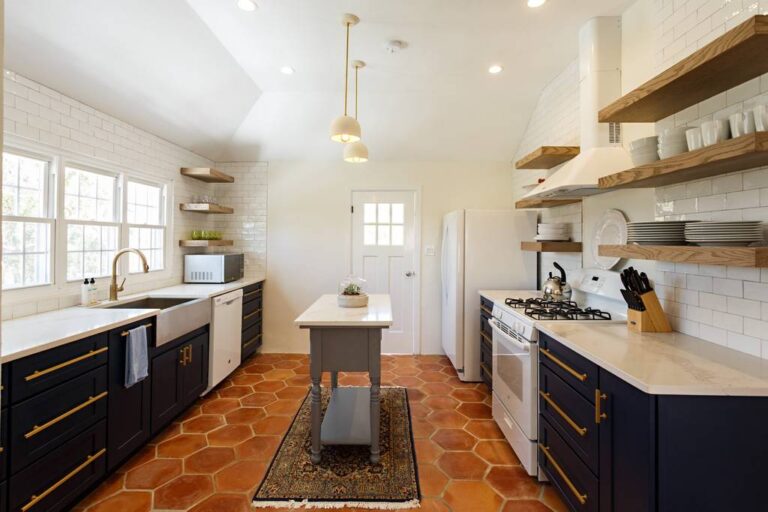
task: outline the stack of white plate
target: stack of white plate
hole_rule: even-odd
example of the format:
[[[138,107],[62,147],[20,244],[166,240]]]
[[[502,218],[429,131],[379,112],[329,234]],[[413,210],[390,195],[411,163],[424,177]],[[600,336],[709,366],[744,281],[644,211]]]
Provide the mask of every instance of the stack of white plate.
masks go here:
[[[686,221],[663,221],[661,222],[634,222],[628,223],[628,243],[634,243],[642,245],[685,245],[686,239],[685,233],[686,225]]]
[[[653,162],[659,160],[658,147],[658,136],[653,136],[635,140],[630,143],[630,155],[634,165],[639,166],[645,165]]]
[[[536,241],[566,241],[570,240],[570,227],[568,223],[540,223],[538,226],[538,234],[535,238]]]
[[[659,155],[661,159],[669,158],[676,155],[681,154],[688,151],[687,142],[685,134],[687,127],[666,128],[658,137],[658,147]]]
[[[763,228],[761,221],[715,222],[708,221],[686,224],[685,231],[685,238],[687,242],[703,246],[746,246],[756,242],[762,242],[764,239]]]

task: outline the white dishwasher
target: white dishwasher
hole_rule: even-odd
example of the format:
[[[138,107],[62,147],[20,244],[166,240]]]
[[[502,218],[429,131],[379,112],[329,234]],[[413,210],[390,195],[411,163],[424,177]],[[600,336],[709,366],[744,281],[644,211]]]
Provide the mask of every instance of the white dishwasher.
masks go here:
[[[240,365],[241,359],[242,303],[243,291],[240,289],[212,298],[212,316],[210,333],[209,364],[209,375],[207,392],[222,381]]]

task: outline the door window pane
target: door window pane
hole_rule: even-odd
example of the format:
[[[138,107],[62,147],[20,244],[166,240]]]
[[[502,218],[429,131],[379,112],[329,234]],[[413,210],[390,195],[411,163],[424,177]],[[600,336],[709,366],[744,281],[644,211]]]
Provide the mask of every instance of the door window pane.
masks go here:
[[[364,217],[363,221],[367,224],[376,224],[376,203],[364,203]]]
[[[400,246],[404,245],[404,203],[364,203],[363,228],[363,244],[367,246]]]

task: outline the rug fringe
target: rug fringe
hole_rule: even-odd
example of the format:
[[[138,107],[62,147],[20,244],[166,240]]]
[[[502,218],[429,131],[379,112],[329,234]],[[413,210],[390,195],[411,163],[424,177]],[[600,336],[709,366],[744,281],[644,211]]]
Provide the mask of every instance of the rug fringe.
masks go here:
[[[345,501],[331,502],[302,500],[302,501],[291,500],[287,501],[253,501],[251,505],[255,508],[276,508],[299,509],[339,509],[348,507],[375,510],[399,510],[413,508],[420,508],[420,501],[418,499],[402,502],[365,502]]]

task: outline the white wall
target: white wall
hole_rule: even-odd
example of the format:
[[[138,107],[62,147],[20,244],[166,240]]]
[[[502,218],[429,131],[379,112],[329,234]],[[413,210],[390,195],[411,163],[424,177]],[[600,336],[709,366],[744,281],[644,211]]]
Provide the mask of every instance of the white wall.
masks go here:
[[[508,163],[407,162],[369,162],[364,165],[353,165],[340,162],[270,162],[268,177],[269,200],[268,209],[268,263],[265,293],[265,352],[308,352],[308,334],[293,326],[293,320],[321,294],[335,292],[339,281],[350,272],[350,198],[352,189],[400,188],[421,190],[421,269],[417,269],[421,282],[421,353],[442,353],[440,346],[440,243],[442,218],[445,213],[462,208],[494,209],[512,207],[512,169]],[[424,256],[424,248],[427,244],[435,247],[435,256]]]

